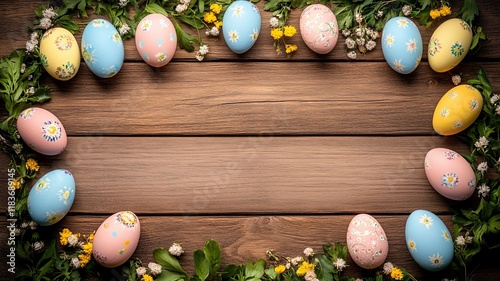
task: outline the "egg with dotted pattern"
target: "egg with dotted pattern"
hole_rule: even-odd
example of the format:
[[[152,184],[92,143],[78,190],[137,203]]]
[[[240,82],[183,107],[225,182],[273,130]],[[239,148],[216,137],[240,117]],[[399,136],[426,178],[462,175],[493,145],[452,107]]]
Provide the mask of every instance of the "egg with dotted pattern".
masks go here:
[[[177,35],[173,23],[165,16],[161,14],[149,14],[141,20],[137,26],[135,38],[135,42],[136,48],[139,54],[144,61],[151,66],[156,67],[162,67],[168,64],[174,56],[177,46]]]

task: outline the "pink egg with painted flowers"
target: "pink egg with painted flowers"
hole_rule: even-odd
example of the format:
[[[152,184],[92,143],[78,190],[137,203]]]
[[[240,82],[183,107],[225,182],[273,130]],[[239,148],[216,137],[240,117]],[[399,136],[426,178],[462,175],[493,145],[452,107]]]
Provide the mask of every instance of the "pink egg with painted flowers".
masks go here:
[[[384,263],[388,254],[388,250],[389,246],[387,237],[384,230],[378,221],[373,217],[367,214],[357,214],[351,221],[348,227],[346,240],[349,253],[354,262],[359,266],[365,269],[372,269],[378,267]]]
[[[174,55],[177,47],[177,37],[175,29],[172,23],[168,18],[161,14],[150,14],[142,19],[137,26],[135,37],[136,48],[143,60],[148,64],[154,67],[160,67],[164,66],[170,62]]]
[[[64,127],[59,119],[52,113],[42,108],[34,107],[23,110],[17,120],[17,124],[16,124],[19,134],[25,143],[34,150],[42,154],[51,156],[59,154],[64,151],[67,145],[67,136]]]
[[[140,236],[140,223],[138,218],[132,211],[122,211],[114,214],[109,217],[100,225],[95,234],[93,244],[93,256],[98,263],[103,266],[109,268],[114,268],[121,265],[130,259],[137,247]]]
[[[326,54],[332,51],[336,44],[338,39],[338,26],[336,18],[331,9],[324,5],[320,4],[313,4],[304,9],[300,17],[300,22],[299,24],[301,37],[306,45],[313,51],[319,54]]]

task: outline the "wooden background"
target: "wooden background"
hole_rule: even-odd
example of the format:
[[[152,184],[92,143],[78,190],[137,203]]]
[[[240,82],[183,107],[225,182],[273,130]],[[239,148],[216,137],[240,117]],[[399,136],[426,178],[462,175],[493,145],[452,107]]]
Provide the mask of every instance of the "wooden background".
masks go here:
[[[83,62],[77,76],[66,83],[47,77],[42,81],[53,89],[53,100],[42,106],[59,117],[68,132],[69,142],[66,152],[54,157],[41,157],[41,175],[53,169],[66,168],[74,174],[77,185],[77,195],[70,213],[52,229],[56,232],[67,226],[74,232],[88,233],[97,229],[103,220],[116,211],[131,210],[139,216],[142,230],[140,243],[135,255],[145,262],[152,261],[152,251],[158,247],[168,247],[174,242],[181,243],[186,251],[180,262],[192,273],[192,251],[202,247],[207,239],[217,239],[223,250],[223,264],[244,262],[248,259],[265,258],[265,251],[271,248],[287,256],[301,255],[304,247],[313,247],[318,253],[325,242],[345,241],[347,227],[353,216],[359,213],[370,213],[381,223],[388,237],[390,250],[387,260],[407,269],[420,280],[441,280],[441,274],[430,274],[419,268],[412,259],[405,245],[404,228],[407,216],[415,209],[426,209],[439,215],[451,229],[451,207],[475,206],[476,198],[460,204],[444,198],[434,191],[425,177],[423,159],[429,150],[436,147],[446,147],[466,154],[468,148],[455,137],[441,137],[433,131],[431,121],[434,107],[442,95],[452,87],[451,74],[462,74],[463,81],[473,77],[480,65],[484,67],[495,89],[500,89],[499,5],[491,1],[482,0],[480,23],[491,42],[473,57],[469,57],[450,73],[435,74],[428,65],[426,55],[415,73],[399,76],[383,59],[381,47],[354,62],[346,59],[343,37],[329,55],[317,55],[306,48],[299,35],[289,41],[300,47],[292,59],[276,55],[269,32],[270,13],[262,12],[262,30],[256,45],[244,55],[236,55],[227,48],[223,39],[204,38],[211,48],[204,62],[195,61],[193,53],[177,50],[173,61],[161,69],[152,69],[139,58],[133,38],[125,42],[126,60],[120,72],[112,79],[101,79],[92,74]],[[33,10],[48,1],[28,0],[1,0],[0,5],[0,56],[8,55],[13,49],[24,47],[29,35],[26,28],[34,19]],[[474,280],[497,280],[500,270],[497,264],[486,261]],[[7,251],[6,221],[0,221],[0,248],[2,253]],[[7,158],[2,154],[0,179],[6,191]],[[362,270],[349,259],[348,275],[361,276]],[[430,29],[421,28],[425,51],[434,27]],[[300,10],[292,11],[289,23],[298,27]],[[6,193],[0,197],[0,206],[6,206]],[[0,280],[12,278],[2,269]],[[461,1],[453,1],[452,10],[456,12]],[[0,268],[4,268],[6,255],[2,255]],[[263,1],[257,5],[263,10]]]

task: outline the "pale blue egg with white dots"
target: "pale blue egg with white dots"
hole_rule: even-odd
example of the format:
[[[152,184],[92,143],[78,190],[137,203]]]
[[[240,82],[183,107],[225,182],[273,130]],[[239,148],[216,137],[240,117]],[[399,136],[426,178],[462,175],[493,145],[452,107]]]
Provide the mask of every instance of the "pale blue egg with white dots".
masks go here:
[[[407,219],[405,229],[405,238],[408,249],[413,259],[423,268],[429,271],[439,271],[444,269],[452,262],[454,254],[454,246],[453,239],[448,229],[442,220],[437,216],[431,212],[426,210],[414,210]]]
[[[257,40],[260,33],[261,25],[261,16],[258,7],[249,1],[239,0],[232,3],[227,9],[223,18],[223,27],[222,29],[224,38],[227,45],[232,51],[238,54],[244,53],[251,49]]]
[[[28,210],[32,219],[40,225],[44,226],[53,225],[62,219],[69,211],[74,201],[76,189],[74,177],[68,170],[62,169],[58,169],[49,172],[42,176],[33,186],[28,196]]]
[[[418,28],[413,21],[405,17],[394,17],[387,22],[384,27],[381,40],[383,54],[386,61],[392,69],[401,74],[408,74],[414,71],[418,66],[421,60],[423,51],[422,37]]]
[[[122,39],[118,31],[109,21],[102,19],[94,19],[86,26],[83,32],[81,44],[82,56],[89,69],[96,75],[103,78],[110,78],[117,74],[120,70],[124,61],[124,47]]]

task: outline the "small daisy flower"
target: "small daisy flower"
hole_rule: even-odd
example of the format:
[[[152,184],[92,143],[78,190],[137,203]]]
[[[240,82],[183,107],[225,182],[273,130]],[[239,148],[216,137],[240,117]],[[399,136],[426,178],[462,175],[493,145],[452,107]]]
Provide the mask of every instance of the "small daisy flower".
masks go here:
[[[120,35],[122,35],[127,34],[130,30],[130,28],[128,24],[124,23],[124,24],[120,26],[119,31]]]
[[[348,49],[352,49],[356,47],[355,46],[356,42],[350,37],[348,37],[347,39],[346,37],[345,44],[346,42],[346,46]]]
[[[465,238],[461,235],[457,237],[455,241],[456,244],[460,246],[464,246],[466,243]]]
[[[80,268],[80,262],[78,258],[79,257],[73,257],[71,260],[71,265],[75,268]]]
[[[41,250],[44,246],[44,242],[42,241],[35,241],[37,242],[33,243],[33,248],[36,252],[37,251]]]
[[[355,60],[357,57],[357,55],[355,51],[351,51],[347,53],[347,57],[352,60]]]
[[[119,0],[118,3],[119,6],[122,7],[126,7],[128,3],[128,0]]]
[[[337,269],[337,270],[341,271],[346,267],[346,263],[344,259],[340,258],[337,258],[335,262],[333,262],[333,264]]]
[[[290,262],[293,263],[291,264],[295,266],[297,265],[302,261],[302,257],[294,257],[296,258],[292,258]]]
[[[405,4],[402,8],[402,11],[404,16],[410,16],[412,12],[412,7],[406,4],[406,6]]]
[[[49,7],[51,8],[48,8],[42,11],[42,16],[45,18],[52,19],[56,17],[57,15],[57,13],[55,12],[53,7]]]
[[[68,237],[68,242],[69,246],[73,246],[73,247],[77,245],[79,241],[77,236],[74,234],[73,234]]]
[[[40,27],[43,29],[49,29],[52,25],[52,20],[49,18],[48,18],[45,17],[40,20]]]
[[[484,174],[488,169],[488,165],[487,162],[481,162],[477,167],[477,171],[478,169],[479,173],[480,171],[483,176]]]
[[[489,141],[488,140],[485,136],[481,136],[478,140],[478,141],[475,142],[474,146],[477,148],[485,148],[489,145]]]
[[[500,96],[495,94],[496,95],[494,95],[490,98],[490,102],[493,104],[494,104],[498,101],[500,100]]]
[[[274,17],[271,17],[269,21],[271,28],[277,28],[279,26],[279,22],[278,18]]]
[[[184,252],[184,251],[181,246],[181,245],[177,243],[173,243],[171,247],[169,249],[169,253],[175,256],[181,256]]]
[[[376,42],[372,40],[371,40],[367,42],[365,46],[368,51],[369,51],[373,50],[376,46]]]
[[[311,257],[315,255],[313,254],[315,254],[313,249],[309,247],[307,248],[305,248],[303,253],[305,253],[303,254],[307,257]]]
[[[204,56],[209,53],[209,47],[206,45],[201,45],[198,52],[199,52],[199,54]]]
[[[461,82],[461,76],[459,75],[453,75],[452,78],[451,78],[454,85],[459,85]]]
[[[148,265],[148,267],[151,271],[151,274],[156,275],[160,274],[162,270],[161,264],[160,266],[159,264],[152,262],[151,261]]]
[[[184,12],[188,9],[188,5],[184,4],[178,4],[175,9],[176,12],[180,14]]]
[[[384,12],[380,10],[376,12],[375,17],[377,19],[379,19],[383,17],[384,13]]]
[[[490,187],[485,184],[480,185],[482,186],[478,186],[478,197],[486,197],[488,196],[490,191]]]
[[[34,221],[30,221],[29,223],[29,227],[31,230],[35,230],[37,228],[38,224]]]
[[[147,269],[146,268],[141,266],[142,267],[138,267],[136,270],[136,274],[140,277],[147,273]]]
[[[349,36],[351,33],[351,31],[347,29],[343,29],[342,31],[342,35],[345,37]]]

